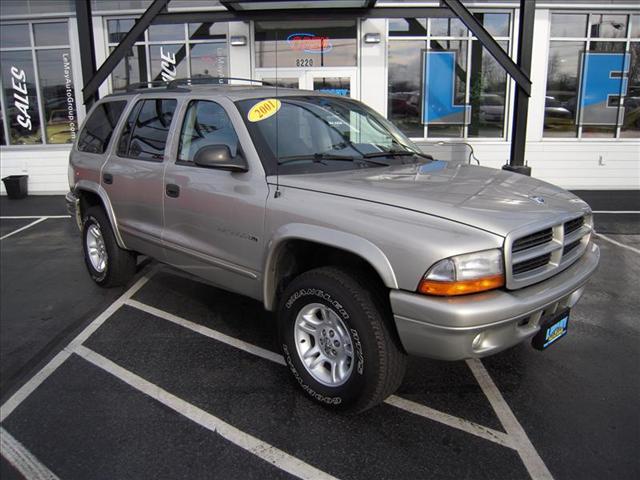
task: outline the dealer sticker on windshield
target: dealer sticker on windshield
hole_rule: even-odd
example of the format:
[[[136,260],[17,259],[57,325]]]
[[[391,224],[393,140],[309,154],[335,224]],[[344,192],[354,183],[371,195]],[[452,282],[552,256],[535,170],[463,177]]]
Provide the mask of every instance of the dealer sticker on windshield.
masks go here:
[[[249,122],[256,122],[264,120],[272,116],[277,113],[281,106],[280,100],[271,98],[263,100],[255,104],[249,111],[247,115]]]

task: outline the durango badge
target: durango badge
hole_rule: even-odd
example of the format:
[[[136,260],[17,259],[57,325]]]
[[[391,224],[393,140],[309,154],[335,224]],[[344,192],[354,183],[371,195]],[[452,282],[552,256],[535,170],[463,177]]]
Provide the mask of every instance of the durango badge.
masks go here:
[[[261,121],[274,115],[280,109],[281,105],[280,100],[271,98],[273,99],[266,99],[255,104],[248,112],[247,117],[250,122],[256,122]]]

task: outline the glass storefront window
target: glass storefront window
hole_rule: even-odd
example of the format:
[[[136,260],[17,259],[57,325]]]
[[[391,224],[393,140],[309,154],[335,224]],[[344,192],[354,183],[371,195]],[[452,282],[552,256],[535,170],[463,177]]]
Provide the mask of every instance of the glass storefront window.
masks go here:
[[[49,21],[2,25],[3,42],[0,46],[0,66],[2,82],[2,92],[5,111],[2,118],[3,136],[2,144],[15,145],[58,144],[72,143],[75,139],[78,125],[72,61],[69,46],[68,21]],[[4,40],[5,35],[12,35],[13,39],[6,44]]]
[[[113,91],[122,90],[132,83],[156,81],[170,81],[182,78],[209,77],[227,77],[229,72],[227,43],[228,23],[206,23],[153,25],[140,37],[130,52],[119,64],[111,75],[111,87]],[[115,48],[117,43],[134,23],[133,19],[110,19],[106,21],[111,51]],[[220,79],[220,83],[226,83],[225,79]]]
[[[387,116],[408,136],[416,138],[504,138],[508,104],[508,83],[506,73],[458,18],[434,18],[427,20],[406,18],[389,20],[388,71],[388,101]],[[498,12],[474,12],[475,16],[494,37],[505,51],[510,51],[511,14]],[[418,36],[425,40],[401,39],[408,36]]]
[[[544,128],[544,136],[552,138],[640,138],[639,105],[638,99],[639,79],[638,50],[640,43],[634,34],[640,15],[592,13],[555,13],[551,14],[551,35],[549,53]]]
[[[347,21],[315,22],[255,22],[255,31],[256,68],[282,68],[354,66],[357,64],[357,34],[356,21],[348,20]]]
[[[389,77],[387,118],[400,128],[404,133],[411,137],[424,137],[424,128],[421,122],[421,107],[422,103],[421,80],[421,53],[427,46],[425,41],[397,41],[388,43],[388,67]]]
[[[631,57],[627,94],[624,100],[624,117],[623,124],[621,128],[620,136],[624,138],[640,138],[640,42],[632,42],[630,51]],[[640,22],[640,16],[637,16],[638,21]]]
[[[555,13],[552,14],[551,27],[551,37],[583,38],[586,35],[588,19],[588,14],[573,14]]]
[[[41,143],[41,135],[39,109],[32,54],[31,50],[0,52],[0,67],[2,71],[2,83],[4,91],[4,100],[7,110],[9,137],[9,143],[13,145],[36,144]]]

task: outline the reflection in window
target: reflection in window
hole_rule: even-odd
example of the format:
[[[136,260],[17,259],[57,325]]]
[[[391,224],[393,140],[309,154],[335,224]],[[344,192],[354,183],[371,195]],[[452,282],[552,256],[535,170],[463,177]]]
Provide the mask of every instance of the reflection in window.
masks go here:
[[[577,133],[576,120],[577,99],[580,67],[580,56],[585,47],[584,42],[551,42],[549,56],[544,126],[544,135],[551,137],[575,137]]]
[[[471,106],[471,120],[468,130],[468,137],[502,137],[505,118],[507,78],[506,73],[493,57],[482,45],[479,41],[473,41],[471,49],[471,68],[469,102]],[[508,46],[506,42],[499,42],[501,47],[506,50]]]
[[[145,47],[142,45],[137,45],[127,52],[124,57],[113,70],[111,77],[112,87],[113,91],[124,90],[128,85],[147,80],[147,68]],[[115,46],[110,49],[112,51]]]
[[[58,22],[54,23],[36,23],[33,25],[34,31],[35,46],[47,46],[45,47],[68,45],[69,43],[68,30],[68,26],[67,22]]]
[[[78,124],[76,115],[75,96],[71,58],[69,49],[38,50],[37,55],[38,68],[43,101],[46,142],[51,144],[72,143],[75,138]]]
[[[640,138],[640,42],[632,42],[630,48],[631,59],[627,93],[624,99],[624,119],[621,131],[620,136],[626,138],[631,137]],[[640,14],[637,18],[640,23]]]
[[[181,78],[210,77],[227,77],[229,72],[227,44],[228,23],[205,23],[153,25],[137,39],[136,44],[125,58],[118,65],[111,76],[111,87],[113,91],[122,90],[132,83],[156,81],[170,81]],[[111,52],[134,23],[133,19],[107,20],[108,37]],[[226,79],[221,79],[220,83],[227,83]]]
[[[187,47],[183,44],[164,44],[156,46],[150,46],[151,74],[152,81],[171,81],[180,78],[184,78],[188,77],[188,71],[186,58],[187,54]]]
[[[37,89],[31,50],[20,50],[18,51],[8,51],[0,53],[0,61],[2,76],[3,93],[9,132],[9,143],[13,145],[36,144],[42,143]]]
[[[285,78],[277,77],[279,78],[271,77],[273,78],[267,77],[263,77],[262,81],[272,86],[276,86],[282,88],[292,88],[296,89],[300,88],[299,83],[299,78]]]
[[[179,161],[193,162],[196,154],[202,147],[214,145],[224,145],[228,147],[232,157],[236,157],[238,145],[238,139],[234,128],[224,108],[215,102],[207,101],[194,101],[189,104],[184,120],[180,140],[178,155]]]
[[[166,143],[171,123],[176,106],[176,100],[169,99],[144,100],[139,112],[133,130],[127,151],[127,157],[132,158],[154,160],[163,160]]]
[[[88,118],[78,140],[77,147],[79,151],[99,154],[104,153],[107,148],[119,119],[126,105],[126,101],[113,101],[102,103],[96,106]]]
[[[426,41],[399,41],[388,43],[388,70],[389,74],[388,99],[388,112],[387,117],[409,137],[424,137],[424,128],[421,122],[422,95],[421,88],[421,51],[426,48]]]
[[[291,67],[355,66],[357,58],[356,22],[352,20],[321,22],[255,22],[255,31],[256,67],[282,68]]]
[[[640,81],[638,51],[640,44],[634,36],[635,29],[640,27],[635,22],[640,16],[620,13],[612,14],[575,14],[551,13],[551,40],[549,52],[544,131],[544,137],[597,138],[640,137],[638,90]],[[622,87],[620,72],[624,69],[625,55],[629,55],[628,83],[626,93]],[[585,66],[594,64],[599,69],[589,69]],[[578,99],[578,95],[583,95],[583,100]],[[591,25],[587,28],[588,18]],[[605,68],[613,73],[604,72]],[[631,40],[627,40],[629,32]]]

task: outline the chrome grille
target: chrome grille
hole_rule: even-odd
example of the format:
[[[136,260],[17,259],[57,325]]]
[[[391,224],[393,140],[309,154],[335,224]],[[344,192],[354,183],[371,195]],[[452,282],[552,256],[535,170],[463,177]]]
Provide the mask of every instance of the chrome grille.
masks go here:
[[[584,252],[589,241],[592,230],[592,217],[590,214],[572,218],[561,218],[550,225],[533,231],[515,232],[507,236],[505,247],[506,280],[507,288],[514,289],[521,288],[544,280],[560,272],[576,261]]]
[[[520,238],[513,243],[512,251],[515,253],[521,251],[541,245],[546,243],[552,240],[553,232],[552,228],[548,228],[548,229]]]

